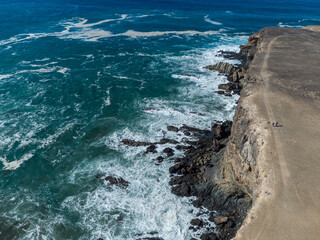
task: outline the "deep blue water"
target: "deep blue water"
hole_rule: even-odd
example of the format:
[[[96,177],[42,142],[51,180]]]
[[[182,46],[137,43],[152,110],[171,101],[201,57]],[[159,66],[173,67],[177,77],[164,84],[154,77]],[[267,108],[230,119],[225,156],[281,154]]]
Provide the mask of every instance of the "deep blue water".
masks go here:
[[[154,160],[167,145],[159,147],[158,154],[144,155],[145,147],[134,148],[124,146],[119,142],[124,138],[156,142],[164,136],[179,140],[185,137],[165,131],[167,125],[180,126],[184,124],[208,129],[213,122],[232,118],[237,96],[227,97],[215,94],[218,85],[226,81],[225,77],[205,70],[201,67],[224,60],[216,55],[219,50],[238,51],[239,44],[244,44],[249,35],[265,26],[301,27],[307,25],[320,24],[320,1],[187,1],[128,1],[77,0],[19,1],[8,0],[0,3],[0,233],[0,239],[108,239],[136,239],[138,233],[145,237],[153,230],[165,240],[184,239],[200,235],[187,230],[196,210],[192,207],[190,198],[178,198],[170,193],[168,168],[173,164],[168,158],[158,166]],[[122,177],[131,183],[126,190],[99,181],[94,177],[98,173]]]

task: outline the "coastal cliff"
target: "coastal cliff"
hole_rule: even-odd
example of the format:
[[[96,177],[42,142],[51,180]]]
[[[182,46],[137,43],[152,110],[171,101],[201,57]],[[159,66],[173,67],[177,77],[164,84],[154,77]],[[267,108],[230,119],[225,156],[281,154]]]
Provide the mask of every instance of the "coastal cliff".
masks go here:
[[[244,80],[245,84],[234,116],[232,129],[223,158],[223,162],[219,177],[220,181],[225,182],[230,185],[235,185],[250,197],[252,204],[244,223],[236,235],[236,239],[318,239],[320,218],[319,205],[315,196],[319,196],[319,192],[316,188],[320,173],[317,147],[320,143],[319,132],[319,91],[320,87],[319,74],[320,33],[316,32],[320,26],[310,28],[300,29],[269,27],[265,28],[249,37],[248,44],[241,46],[240,54],[244,60],[247,71]],[[279,122],[279,126],[272,128],[272,121]],[[307,223],[302,219],[309,219]]]

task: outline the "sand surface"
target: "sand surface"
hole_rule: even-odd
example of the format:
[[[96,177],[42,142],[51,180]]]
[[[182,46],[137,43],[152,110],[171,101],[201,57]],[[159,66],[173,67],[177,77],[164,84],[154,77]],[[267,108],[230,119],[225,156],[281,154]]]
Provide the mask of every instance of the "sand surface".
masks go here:
[[[259,50],[250,66],[263,82],[257,86],[255,94],[257,107],[261,115],[269,122],[279,122],[280,127],[273,127],[269,123],[270,136],[265,153],[265,159],[270,167],[271,189],[269,198],[259,199],[248,216],[245,223],[239,231],[235,239],[251,240],[255,239],[268,240],[320,240],[320,32],[298,29],[288,29],[270,28],[264,35]]]

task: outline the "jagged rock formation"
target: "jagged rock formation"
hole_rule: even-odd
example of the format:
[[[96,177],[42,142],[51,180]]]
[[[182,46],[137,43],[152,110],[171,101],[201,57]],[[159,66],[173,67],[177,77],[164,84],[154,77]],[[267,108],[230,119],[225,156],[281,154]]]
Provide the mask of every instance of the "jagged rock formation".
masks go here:
[[[220,62],[218,63],[213,65],[209,65],[203,68],[210,70],[215,70],[221,73],[228,74],[228,75],[232,73],[235,69],[234,65],[231,64],[226,62]]]

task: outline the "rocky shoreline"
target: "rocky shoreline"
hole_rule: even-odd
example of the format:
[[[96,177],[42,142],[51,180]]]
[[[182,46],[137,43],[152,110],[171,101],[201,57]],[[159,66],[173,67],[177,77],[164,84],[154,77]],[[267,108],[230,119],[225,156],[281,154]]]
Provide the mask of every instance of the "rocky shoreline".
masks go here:
[[[180,127],[174,126],[167,126],[167,131],[175,132],[180,135],[183,134],[186,136],[181,142],[171,139],[164,138],[157,142],[148,142],[136,141],[132,139],[122,139],[121,143],[133,147],[146,147],[145,154],[153,154],[158,153],[157,145],[168,144],[175,145],[175,148],[167,147],[162,150],[162,154],[155,159],[159,165],[164,160],[174,161],[175,164],[169,169],[171,179],[169,183],[172,189],[172,193],[178,196],[195,197],[196,199],[191,203],[200,210],[191,222],[189,229],[194,231],[201,240],[225,240],[233,238],[242,224],[246,216],[248,211],[251,207],[253,198],[250,189],[241,184],[229,174],[226,158],[229,142],[231,138],[231,133],[235,131],[231,120],[213,124],[210,130],[204,130],[184,125]],[[248,40],[248,44],[240,46],[240,52],[219,52],[220,55],[227,59],[235,59],[242,62],[237,66],[224,62],[220,62],[214,65],[207,66],[203,67],[208,70],[213,70],[226,75],[229,82],[225,84],[220,84],[218,94],[223,94],[226,96],[231,96],[231,94],[240,94],[242,89],[245,87],[248,80],[247,72],[249,64],[253,59],[256,49],[258,38],[253,34]],[[128,187],[130,183],[124,179],[111,176],[106,176],[102,174],[97,174],[96,178],[100,180],[109,182],[109,184],[124,188]],[[175,150],[183,151],[184,156],[175,158]],[[154,240],[162,240],[158,237],[137,238],[139,239]],[[239,105],[234,117],[236,120],[239,110]],[[195,141],[189,140],[189,136],[198,139]],[[202,215],[209,216],[203,219]],[[253,171],[249,166],[248,171]],[[246,139],[242,139],[243,144]],[[196,240],[195,237],[190,240]]]
[[[158,142],[139,142],[128,139],[123,139],[121,143],[131,146],[147,146],[145,154],[157,152],[156,145],[169,143],[176,144],[175,149],[184,151],[184,157],[174,159],[175,165],[169,169],[171,179],[169,183],[172,187],[172,193],[178,196],[196,197],[192,204],[200,210],[196,215],[197,217],[190,222],[190,229],[196,232],[201,230],[200,240],[229,239],[233,238],[240,227],[252,203],[252,197],[248,189],[243,186],[236,181],[232,181],[224,176],[225,163],[224,158],[226,149],[231,133],[232,125],[232,121],[226,121],[222,123],[217,123],[212,126],[211,130],[203,130],[187,126],[183,126],[179,128],[175,126],[168,126],[167,131],[180,132],[187,136],[192,136],[197,137],[198,141],[185,141],[181,144],[174,140],[170,139],[162,139]],[[223,94],[227,96],[231,96],[231,94],[239,94],[245,85],[247,80],[246,74],[249,65],[253,58],[256,48],[257,39],[252,35],[247,44],[240,47],[240,53],[230,52],[221,52],[219,53],[227,59],[237,59],[242,63],[236,66],[225,62],[220,62],[214,65],[204,67],[205,69],[214,70],[226,75],[229,82],[225,84],[220,84],[218,94]],[[169,158],[174,156],[174,149],[170,148],[164,148],[163,153]],[[159,163],[164,160],[164,156],[160,156],[156,159]],[[204,214],[208,215],[207,221],[199,217]]]
[[[303,107],[312,110],[319,108],[310,104],[310,99],[317,103],[318,99],[316,94],[319,88],[319,84],[315,79],[316,73],[309,58],[314,59],[320,59],[313,50],[320,47],[315,42],[319,38],[319,34],[308,30],[298,29],[267,27],[250,36],[246,45],[241,45],[239,53],[227,52],[218,53],[228,59],[238,59],[242,63],[236,66],[223,62],[203,68],[216,71],[226,75],[229,83],[219,85],[220,94],[241,94],[232,122],[228,121],[213,124],[210,130],[204,130],[186,126],[168,126],[167,131],[175,132],[179,135],[185,135],[181,142],[164,138],[157,142],[139,142],[123,138],[122,143],[131,146],[146,146],[145,154],[153,154],[158,152],[157,145],[170,143],[173,147],[168,147],[162,150],[161,155],[156,159],[159,165],[162,161],[174,161],[174,165],[169,170],[172,193],[178,196],[193,197],[192,204],[199,209],[190,223],[189,229],[195,232],[193,240],[226,240],[238,237],[245,239],[254,239],[245,235],[256,236],[262,232],[261,226],[268,220],[268,230],[263,230],[264,239],[273,239],[268,236],[287,236],[287,234],[303,236],[309,234],[311,239],[318,235],[315,226],[317,221],[310,221],[306,226],[304,218],[291,221],[297,215],[296,208],[292,209],[291,216],[283,206],[289,202],[302,204],[300,198],[296,200],[298,185],[291,191],[287,191],[284,200],[282,191],[276,198],[273,192],[276,182],[290,190],[291,186],[283,185],[283,179],[290,176],[275,172],[280,167],[275,157],[275,139],[269,139],[272,131],[274,137],[278,137],[282,134],[297,134],[295,124],[289,121],[284,129],[273,129],[269,124],[274,118],[270,111],[277,112],[281,118],[282,111],[287,111],[284,115],[290,113],[296,121],[302,121],[294,109],[300,102],[296,98],[309,104]],[[96,176],[100,179],[124,188],[130,184],[123,179],[110,176]],[[259,215],[254,215],[262,199],[280,205],[280,208],[260,208]],[[299,165],[298,172],[292,171],[297,177],[300,173],[299,157],[290,154],[291,158],[282,158],[283,162],[290,161],[291,166]],[[284,75],[282,65],[289,67],[293,62],[297,68],[295,71],[296,77]],[[310,155],[310,151],[304,151],[312,157],[314,165],[310,165],[309,172],[315,171],[315,166],[319,165],[317,155]],[[288,150],[287,155],[294,151],[297,155],[301,154],[293,149],[291,143],[281,142]],[[303,124],[304,131],[314,132],[314,125],[319,124],[314,122],[309,125]],[[309,201],[306,206],[314,205],[314,216],[319,216],[315,202]],[[268,95],[291,99],[280,103]],[[155,236],[136,239],[157,240],[164,240]],[[175,150],[183,151],[183,157],[175,157]],[[311,71],[301,71],[301,58],[305,61],[303,67]],[[297,53],[295,48],[298,44],[304,51]],[[274,91],[281,91],[280,95],[269,90],[271,84]],[[287,40],[296,41],[296,45],[289,45]],[[292,57],[298,54],[295,59],[288,59],[288,50]],[[307,111],[306,117],[311,112],[316,116],[320,116],[317,112]],[[317,174],[310,176],[309,174],[304,177],[312,180]],[[300,81],[306,76],[313,81]],[[294,102],[293,107],[287,109],[288,103]],[[306,184],[298,191],[303,192],[308,185]],[[272,172],[269,164],[276,164]],[[288,172],[287,165],[283,165],[284,171]],[[268,109],[270,103],[277,107]],[[274,178],[276,174],[281,175],[279,179]],[[282,225],[288,225],[288,229],[283,229]],[[283,218],[288,220],[284,222],[278,222]],[[273,75],[266,71],[271,68]],[[319,135],[314,135],[314,139],[319,139]],[[290,228],[294,223],[297,229]],[[305,216],[303,210],[299,216]],[[280,59],[283,65],[277,64]],[[305,57],[304,50],[309,54]],[[283,105],[287,108],[278,108]],[[267,214],[271,219],[266,219]],[[314,149],[318,148],[315,143]]]

